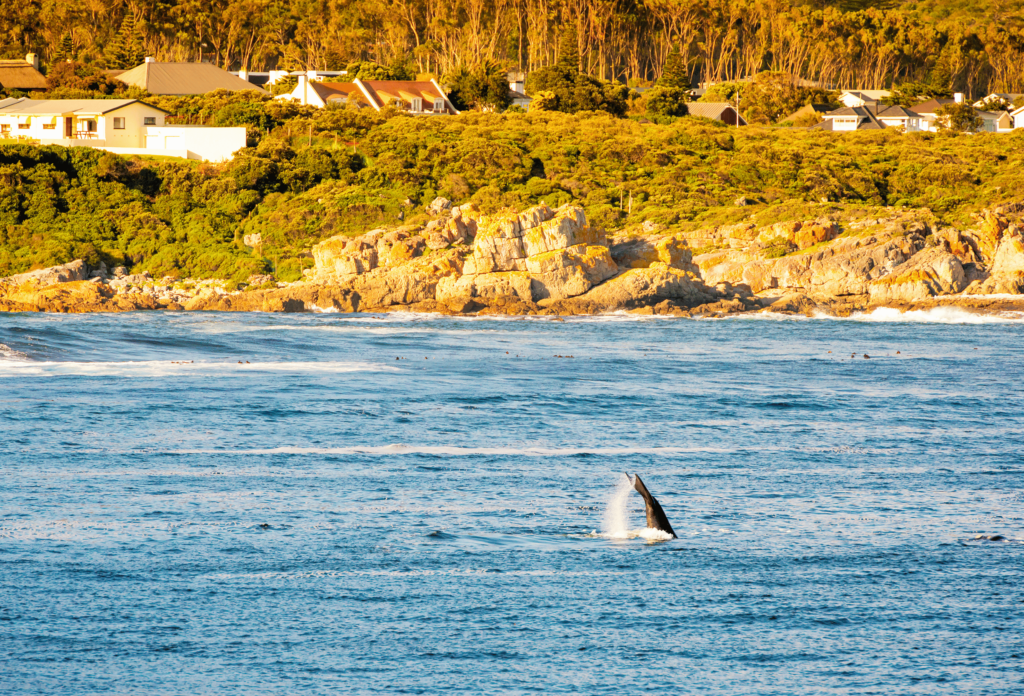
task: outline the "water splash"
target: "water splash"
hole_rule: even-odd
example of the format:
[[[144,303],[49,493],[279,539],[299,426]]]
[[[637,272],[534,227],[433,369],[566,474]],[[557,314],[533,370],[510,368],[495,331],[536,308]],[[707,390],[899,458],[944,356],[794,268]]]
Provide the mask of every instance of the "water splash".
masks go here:
[[[629,525],[629,518],[627,505],[630,493],[633,489],[628,477],[623,475],[618,478],[618,483],[608,500],[602,522],[602,532],[605,537],[613,539],[627,539],[636,535],[631,533]]]

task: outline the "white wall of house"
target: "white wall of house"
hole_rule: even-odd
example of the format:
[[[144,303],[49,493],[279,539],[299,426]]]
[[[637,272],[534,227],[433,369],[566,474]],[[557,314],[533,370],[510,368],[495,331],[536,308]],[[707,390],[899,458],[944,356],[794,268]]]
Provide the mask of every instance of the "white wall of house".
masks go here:
[[[833,130],[836,131],[852,131],[856,130],[860,121],[860,117],[856,116],[839,116],[837,117],[831,117]]]
[[[19,137],[42,141],[82,140],[87,143],[99,140],[112,146],[125,147],[143,147],[142,129],[149,119],[157,126],[163,125],[165,113],[140,103],[136,103],[106,114],[75,113],[62,115],[0,114],[0,133],[5,137]]]
[[[230,160],[236,151],[246,147],[246,127],[218,127],[166,125],[145,127],[143,146],[149,154],[164,154],[157,150],[177,151],[186,150],[197,159],[218,162]]]

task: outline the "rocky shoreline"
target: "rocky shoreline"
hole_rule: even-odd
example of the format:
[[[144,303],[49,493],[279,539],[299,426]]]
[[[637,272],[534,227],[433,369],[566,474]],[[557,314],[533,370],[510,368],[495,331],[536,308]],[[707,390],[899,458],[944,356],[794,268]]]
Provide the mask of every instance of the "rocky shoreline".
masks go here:
[[[881,307],[905,310],[955,306],[975,312],[1024,312],[1024,202],[978,213],[970,230],[931,226],[913,211],[842,223],[826,218],[761,226],[749,223],[705,229],[690,233],[661,233],[652,222],[630,235],[610,236],[588,225],[583,209],[570,205],[554,210],[544,206],[483,217],[473,205],[457,207],[440,198],[429,206],[434,217],[425,226],[374,230],[357,237],[332,237],[311,248],[315,264],[299,282],[279,283],[269,276],[251,277],[245,289],[228,289],[223,281],[149,277],[122,269],[90,268],[82,261],[0,279],[0,311],[107,312],[146,310],[302,312],[307,311],[368,312],[410,311],[458,315],[582,315],[620,311],[686,317],[703,317],[755,312],[844,316]]]

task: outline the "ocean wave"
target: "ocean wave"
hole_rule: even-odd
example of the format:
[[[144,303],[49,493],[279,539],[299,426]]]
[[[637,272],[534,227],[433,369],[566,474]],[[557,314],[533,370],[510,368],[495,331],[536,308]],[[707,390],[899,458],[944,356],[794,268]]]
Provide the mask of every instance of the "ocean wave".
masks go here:
[[[0,376],[32,377],[69,376],[88,376],[156,377],[218,374],[222,375],[257,372],[291,373],[314,373],[318,374],[335,373],[400,371],[396,367],[385,364],[377,364],[365,362],[241,362],[148,361],[116,362],[37,362],[25,360],[1,360],[0,365]]]
[[[418,454],[453,456],[512,456],[535,457],[558,457],[583,455],[606,456],[650,455],[659,456],[694,453],[704,453],[721,454],[730,451],[722,448],[706,447],[640,447],[584,448],[535,448],[489,447],[425,446],[413,446],[396,444],[383,446],[343,447],[282,447],[259,449],[216,449],[170,450],[163,452],[169,454],[198,455],[218,454],[223,455],[267,455],[288,454],[311,455],[376,455],[380,456]]]
[[[1024,320],[1024,312],[980,313],[953,306],[943,306],[920,310],[901,311],[897,309],[884,307],[875,309],[870,312],[860,312],[852,314],[849,319],[853,321],[887,323],[926,323],[949,324],[997,324],[1018,323]]]
[[[997,312],[977,312],[954,306],[943,306],[919,310],[902,311],[896,308],[880,307],[867,312],[855,312],[847,317],[840,317],[819,311],[813,312],[810,316],[802,314],[789,314],[766,311],[725,316],[715,320],[811,321],[819,320],[847,322],[882,323],[967,324],[1002,324],[1019,323],[1024,321],[1024,312],[1007,311]]]
[[[0,343],[0,362],[27,362],[31,359],[27,355],[4,344]]]

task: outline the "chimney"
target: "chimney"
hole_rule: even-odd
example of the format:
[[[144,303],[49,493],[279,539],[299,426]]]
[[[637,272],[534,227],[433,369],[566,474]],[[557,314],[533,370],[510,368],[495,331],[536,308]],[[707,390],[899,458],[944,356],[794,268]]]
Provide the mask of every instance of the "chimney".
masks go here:
[[[956,92],[958,93],[954,93],[954,97],[955,103],[960,104],[964,103],[965,99],[965,95],[962,93]]]
[[[509,86],[510,90],[519,94],[525,95],[525,82],[516,79],[509,81]]]
[[[150,56],[146,56],[144,60],[145,63],[153,63],[155,62],[154,58]]]
[[[25,58],[26,62],[33,66],[34,69],[39,70],[40,65],[38,55],[34,53],[28,53]]]
[[[300,103],[303,105],[308,105],[308,77],[304,72],[297,75],[298,85],[300,88]]]
[[[247,70],[241,69],[238,73],[238,77],[243,80],[248,81],[249,81],[248,72]]]

